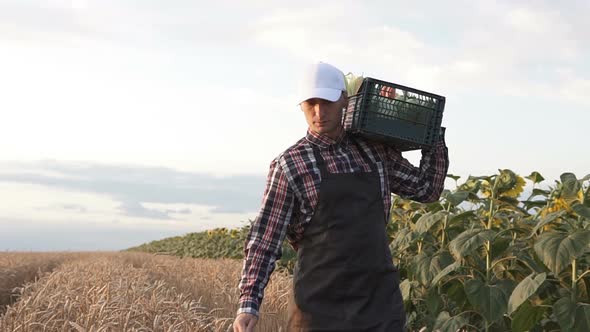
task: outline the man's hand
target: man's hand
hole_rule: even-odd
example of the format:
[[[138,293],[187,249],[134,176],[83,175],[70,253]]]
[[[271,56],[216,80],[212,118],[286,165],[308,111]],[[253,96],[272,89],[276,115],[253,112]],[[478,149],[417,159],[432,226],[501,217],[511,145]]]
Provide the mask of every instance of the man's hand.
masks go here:
[[[254,332],[254,328],[257,323],[258,319],[255,315],[247,313],[242,313],[238,315],[234,321],[233,326],[233,331],[236,332]]]

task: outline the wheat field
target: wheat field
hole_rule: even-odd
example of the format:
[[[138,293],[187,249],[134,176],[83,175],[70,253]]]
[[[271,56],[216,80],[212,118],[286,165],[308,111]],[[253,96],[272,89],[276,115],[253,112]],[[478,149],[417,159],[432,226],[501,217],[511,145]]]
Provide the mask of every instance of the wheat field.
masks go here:
[[[238,260],[220,259],[214,260],[185,258],[126,252],[89,252],[85,253],[0,253],[0,331],[230,331],[236,311],[239,294],[237,287],[242,263]],[[267,287],[257,331],[284,331],[288,296],[292,281],[288,274],[275,271]]]

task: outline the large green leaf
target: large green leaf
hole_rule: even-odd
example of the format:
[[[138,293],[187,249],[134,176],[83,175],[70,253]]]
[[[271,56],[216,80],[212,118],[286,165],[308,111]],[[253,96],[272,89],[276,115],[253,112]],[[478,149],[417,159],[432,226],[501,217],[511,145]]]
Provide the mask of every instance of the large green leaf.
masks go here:
[[[578,202],[574,202],[571,206],[575,213],[582,217],[587,218],[585,219],[590,219],[590,207],[587,206]]]
[[[546,273],[542,273],[533,278],[533,274],[528,276],[518,284],[512,293],[509,300],[508,304],[507,313],[511,314],[518,309],[518,307],[530,298],[544,282],[546,278]]]
[[[576,309],[574,323],[574,331],[585,332],[590,331],[590,304],[582,303],[578,303]]]
[[[518,309],[513,316],[511,324],[511,332],[522,332],[531,330],[536,324],[540,322],[544,315],[547,308],[545,307],[533,306],[527,300]]]
[[[419,281],[423,286],[429,287],[431,282],[439,273],[442,270],[452,263],[454,261],[451,255],[446,251],[442,251],[431,254],[423,252],[416,256],[414,260],[415,271],[414,273],[417,281]]]
[[[463,308],[468,302],[464,287],[464,283],[459,280],[460,279],[454,278],[456,279],[451,279],[443,285],[441,285],[441,291],[448,297],[449,303],[451,303],[459,308]]]
[[[460,234],[453,240],[449,244],[449,248],[451,252],[456,259],[463,259],[463,258],[477,253],[477,249],[483,245],[487,241],[491,240],[494,236],[496,232],[492,230],[478,229],[469,229]]]
[[[562,271],[575,259],[590,249],[590,230],[577,229],[571,233],[555,232],[546,232],[540,235],[535,242],[534,249],[537,255],[550,270],[557,276]]]
[[[512,238],[499,236],[492,243],[492,255],[491,257],[493,261],[497,258],[501,259],[505,257],[506,255],[506,250],[509,248],[512,241]],[[505,261],[505,265],[509,263]]]
[[[428,288],[427,294],[426,301],[427,308],[431,315],[434,316],[439,313],[443,306],[443,301],[440,294],[438,293],[438,289],[434,287],[430,287],[432,288]]]
[[[578,199],[578,194],[582,188],[582,183],[576,177],[573,173],[564,173],[560,176],[562,183],[562,189],[561,196],[566,202],[570,203]]]
[[[587,332],[590,331],[590,304],[584,303],[575,303],[569,296],[565,296],[556,301],[553,306],[553,311],[558,320],[559,324],[563,331]]]
[[[562,210],[550,213],[543,217],[539,219],[540,220],[536,223],[527,239],[534,237],[539,229],[547,224],[552,222],[566,214],[566,211]]]
[[[416,223],[416,228],[415,226],[416,231],[420,234],[422,234],[428,231],[432,226],[441,221],[446,217],[444,216],[448,213],[445,211],[437,211],[439,212],[431,213],[427,213],[421,216],[419,220]]]
[[[574,173],[571,173],[567,172],[560,175],[560,179],[563,185],[563,190],[570,192],[577,192],[579,189],[581,185],[576,177]]]
[[[459,268],[462,265],[458,262],[453,262],[453,263],[447,266],[436,275],[432,280],[432,281],[431,285],[435,285],[445,276]]]
[[[557,318],[559,324],[563,331],[572,331],[574,324],[575,315],[576,309],[576,305],[569,296],[564,296],[556,301],[553,305],[553,312]]]
[[[416,241],[417,237],[417,233],[409,228],[402,228],[396,235],[393,240],[390,244],[390,249],[396,254],[404,252],[408,248]]]
[[[534,171],[528,176],[526,176],[526,178],[532,181],[534,182],[532,183],[538,183],[543,181],[544,179],[544,178],[539,172],[535,171]]]
[[[477,215],[473,210],[469,210],[455,215],[453,216],[449,219],[449,223],[453,223],[465,220],[469,220],[471,218],[475,218],[478,216]]]
[[[509,290],[501,285],[486,285],[483,281],[476,279],[472,279],[465,282],[465,292],[470,303],[491,323],[501,318],[506,311],[507,305],[508,304]]]
[[[405,302],[409,301],[410,297],[411,285],[411,281],[410,283],[409,279],[406,279],[399,284],[401,285],[399,285],[403,300]]]
[[[449,194],[445,197],[447,201],[453,205],[453,206],[457,206],[463,202],[467,199],[469,195],[469,191],[456,191],[456,192]]]
[[[443,311],[439,313],[435,323],[433,331],[448,332],[456,332],[469,323],[467,319],[460,314],[451,317],[447,311]]]

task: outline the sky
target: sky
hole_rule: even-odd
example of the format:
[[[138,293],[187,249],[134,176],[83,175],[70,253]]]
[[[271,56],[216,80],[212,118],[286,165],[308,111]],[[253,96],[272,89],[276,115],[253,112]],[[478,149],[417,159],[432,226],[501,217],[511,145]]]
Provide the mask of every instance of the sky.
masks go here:
[[[333,64],[344,71],[394,82],[447,97],[443,118],[450,161],[449,173],[460,175],[490,175],[505,167],[525,176],[537,170],[551,183],[566,171],[581,177],[590,173],[590,155],[586,153],[590,120],[590,2],[586,1],[478,1],[252,1],[58,0],[0,0],[0,250],[116,250],[167,237],[219,227],[241,227],[257,216],[270,161],[306,134],[307,125],[296,101],[296,88],[301,69],[317,60]],[[403,156],[418,166],[421,152],[412,150]]]

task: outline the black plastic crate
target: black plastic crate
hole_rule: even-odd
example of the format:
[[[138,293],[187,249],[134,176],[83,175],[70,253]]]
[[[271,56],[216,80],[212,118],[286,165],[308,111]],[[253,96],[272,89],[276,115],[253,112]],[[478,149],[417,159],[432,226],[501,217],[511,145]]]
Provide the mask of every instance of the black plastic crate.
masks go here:
[[[445,103],[445,97],[422,91],[412,88],[372,78],[365,78],[357,94],[350,96],[348,106],[343,115],[343,122],[345,130],[353,134],[361,135],[370,139],[382,141],[395,146],[401,151],[415,150],[433,146],[438,140]]]

